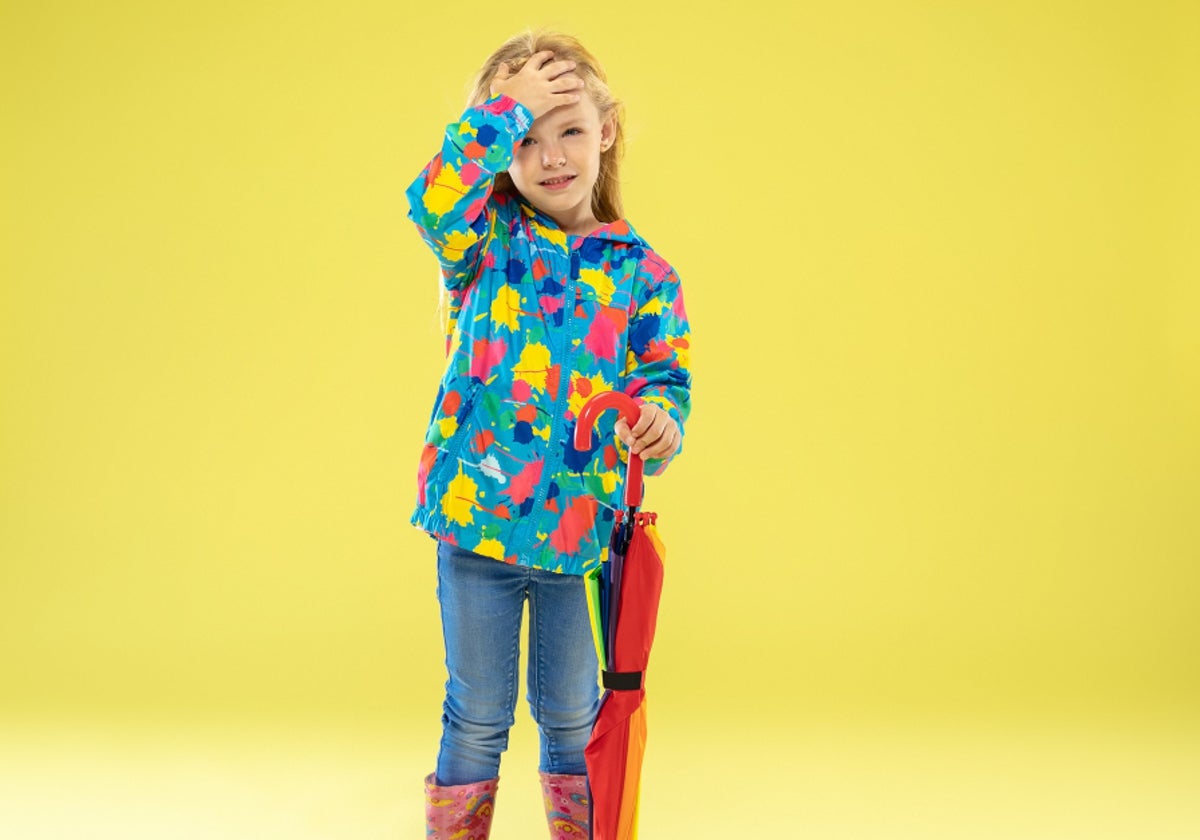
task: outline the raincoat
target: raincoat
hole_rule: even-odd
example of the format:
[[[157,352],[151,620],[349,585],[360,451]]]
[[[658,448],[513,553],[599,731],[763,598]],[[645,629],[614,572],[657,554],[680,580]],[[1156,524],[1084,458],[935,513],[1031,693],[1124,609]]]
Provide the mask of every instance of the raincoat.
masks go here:
[[[505,562],[569,574],[582,574],[606,559],[614,511],[621,508],[625,447],[614,438],[615,411],[600,419],[590,450],[577,451],[572,444],[577,414],[590,395],[616,389],[666,409],[682,431],[690,410],[689,330],[679,275],[623,218],[584,236],[569,235],[516,191],[506,194],[493,191],[495,174],[507,170],[534,117],[526,106],[500,93],[448,125],[442,147],[407,190],[408,216],[438,259],[449,300],[446,365],[430,415],[417,473],[417,501],[410,522],[431,535]],[[645,475],[660,475],[672,459],[646,459]]]

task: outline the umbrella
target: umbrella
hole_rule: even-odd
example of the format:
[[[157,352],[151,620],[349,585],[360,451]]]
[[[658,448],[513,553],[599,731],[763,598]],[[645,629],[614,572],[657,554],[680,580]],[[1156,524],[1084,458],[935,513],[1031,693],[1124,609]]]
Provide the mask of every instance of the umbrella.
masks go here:
[[[608,559],[585,576],[589,610],[605,690],[585,753],[589,791],[591,840],[632,840],[636,839],[641,770],[646,741],[646,706],[644,678],[654,634],[662,586],[664,549],[655,529],[656,514],[638,511],[642,496],[643,458],[630,452],[625,487],[625,509],[616,512]],[[607,408],[617,408],[632,429],[641,414],[638,404],[624,393],[611,391],[593,397],[583,406],[575,432],[575,448],[589,449],[596,416]]]

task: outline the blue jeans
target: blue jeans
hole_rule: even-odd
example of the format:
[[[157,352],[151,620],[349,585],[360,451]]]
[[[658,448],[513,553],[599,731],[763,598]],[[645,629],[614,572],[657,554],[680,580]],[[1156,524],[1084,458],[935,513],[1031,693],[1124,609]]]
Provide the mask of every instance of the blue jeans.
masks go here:
[[[541,748],[539,770],[549,773],[586,774],[584,750],[599,708],[598,661],[594,646],[582,577],[508,564],[438,540],[437,593],[441,611],[448,677],[442,719],[443,729],[436,769],[436,782],[443,785],[465,784],[499,777],[500,755],[506,748],[517,702],[520,634],[524,600],[529,599],[527,700],[539,730]]]

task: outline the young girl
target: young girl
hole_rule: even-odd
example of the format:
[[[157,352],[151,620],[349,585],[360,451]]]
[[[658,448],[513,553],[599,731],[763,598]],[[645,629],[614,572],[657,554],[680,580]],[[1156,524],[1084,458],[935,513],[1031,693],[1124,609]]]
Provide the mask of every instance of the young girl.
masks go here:
[[[418,469],[416,506],[411,522],[437,539],[438,584],[448,677],[436,771],[425,779],[427,836],[485,838],[489,834],[500,764],[517,702],[519,641],[524,600],[529,599],[528,702],[539,729],[541,782],[552,838],[589,836],[584,752],[599,705],[598,671],[582,575],[606,559],[615,510],[620,508],[625,447],[645,458],[645,475],[661,474],[681,449],[684,423],[690,412],[689,329],[678,275],[624,219],[617,176],[622,144],[621,110],[596,59],[570,36],[540,31],[508,40],[483,64],[464,115],[448,125],[441,148],[408,189],[409,217],[438,259],[448,300],[447,363],[433,406]],[[639,399],[641,416],[632,428],[609,412],[601,416],[589,450],[573,448],[575,420],[589,397],[614,388]]]

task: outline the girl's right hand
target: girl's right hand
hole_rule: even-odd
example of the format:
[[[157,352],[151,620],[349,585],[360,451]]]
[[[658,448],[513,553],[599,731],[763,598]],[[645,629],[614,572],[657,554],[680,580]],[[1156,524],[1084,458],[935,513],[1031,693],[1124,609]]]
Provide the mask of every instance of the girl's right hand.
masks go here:
[[[524,105],[533,115],[535,120],[556,107],[571,104],[580,100],[584,83],[583,79],[571,73],[577,64],[571,60],[550,61],[554,53],[548,49],[532,55],[515,75],[507,63],[501,64],[490,85],[490,95],[505,94]]]

